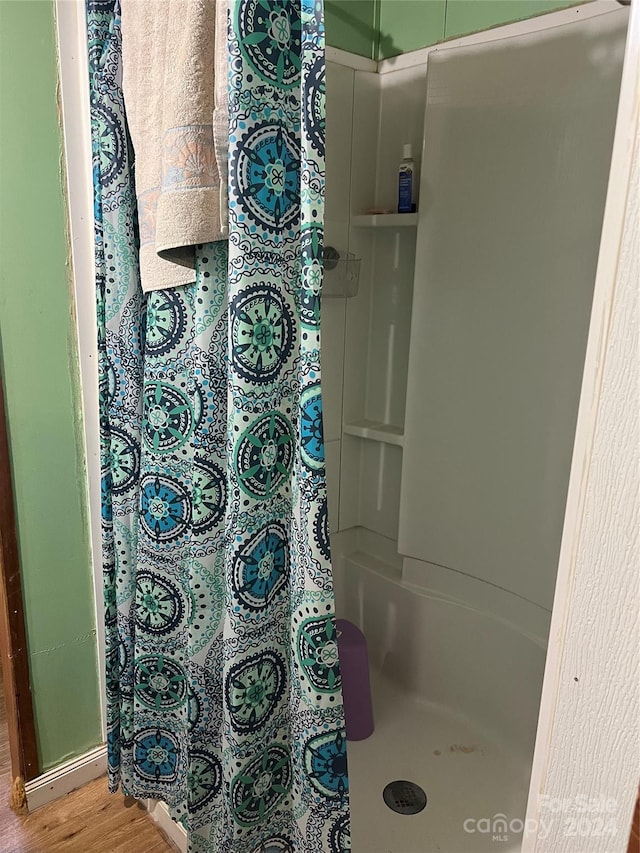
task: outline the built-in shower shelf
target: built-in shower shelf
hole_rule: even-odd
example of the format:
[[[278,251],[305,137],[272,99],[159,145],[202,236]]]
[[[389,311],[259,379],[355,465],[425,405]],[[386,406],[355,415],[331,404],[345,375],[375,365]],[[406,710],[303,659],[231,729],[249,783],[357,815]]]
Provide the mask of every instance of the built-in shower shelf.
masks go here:
[[[343,424],[343,431],[345,434],[402,447],[404,442],[404,433],[401,427],[381,422],[364,419],[359,421]]]
[[[353,227],[382,228],[416,227],[418,223],[418,213],[409,213],[397,214],[383,214],[361,215],[352,216],[350,221]]]

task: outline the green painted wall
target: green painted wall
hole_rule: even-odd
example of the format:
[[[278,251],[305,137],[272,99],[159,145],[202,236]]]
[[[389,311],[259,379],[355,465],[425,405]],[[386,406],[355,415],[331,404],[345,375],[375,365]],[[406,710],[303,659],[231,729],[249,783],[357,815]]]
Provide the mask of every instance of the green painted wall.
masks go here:
[[[580,0],[326,0],[326,44],[372,58],[381,59],[404,53],[448,39],[490,28],[497,25],[524,19],[575,4]]]
[[[377,58],[382,59],[411,51],[443,40],[445,36],[446,0],[378,0],[380,5],[379,18],[379,38]]]
[[[376,58],[378,24],[377,17],[379,9],[379,0],[325,0],[325,20],[327,44],[372,59]]]
[[[53,1],[0,2],[0,102],[2,110],[0,133],[0,363],[4,376],[35,716],[42,769],[47,769],[101,742],[95,630],[79,388],[61,160],[61,132],[57,107],[57,67]]]
[[[453,38],[461,35],[479,31],[512,21],[521,20],[576,4],[577,0],[447,0],[445,39]]]

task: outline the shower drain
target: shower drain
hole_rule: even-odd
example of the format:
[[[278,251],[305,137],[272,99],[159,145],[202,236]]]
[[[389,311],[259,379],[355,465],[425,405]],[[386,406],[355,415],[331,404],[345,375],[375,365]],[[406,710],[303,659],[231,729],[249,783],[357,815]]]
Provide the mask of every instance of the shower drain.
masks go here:
[[[409,815],[418,813],[424,809],[427,803],[427,796],[423,789],[415,783],[404,780],[398,780],[390,783],[384,788],[383,797],[385,804],[394,811],[400,814]]]

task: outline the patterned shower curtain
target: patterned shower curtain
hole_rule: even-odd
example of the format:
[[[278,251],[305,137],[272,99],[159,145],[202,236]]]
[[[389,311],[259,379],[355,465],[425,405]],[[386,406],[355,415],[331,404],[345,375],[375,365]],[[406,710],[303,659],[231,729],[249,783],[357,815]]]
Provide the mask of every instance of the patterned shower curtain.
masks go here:
[[[197,247],[194,285],[141,294],[133,162],[122,97],[120,23],[115,0],[87,0],[94,175],[97,311],[98,321],[109,785],[136,797],[165,800],[188,831],[190,850],[214,853],[344,853],[350,849],[346,750],[328,536],[320,380],[320,315],[324,179],[324,36],[321,0],[239,0],[229,5],[230,240]]]

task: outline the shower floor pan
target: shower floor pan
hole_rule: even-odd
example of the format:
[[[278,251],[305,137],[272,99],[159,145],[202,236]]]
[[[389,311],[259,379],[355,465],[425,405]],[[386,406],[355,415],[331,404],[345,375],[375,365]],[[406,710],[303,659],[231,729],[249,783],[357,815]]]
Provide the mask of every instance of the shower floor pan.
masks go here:
[[[525,813],[530,768],[506,754],[462,720],[423,702],[414,694],[405,691],[385,676],[371,672],[376,730],[368,740],[348,743],[352,824],[352,853],[494,853],[516,853],[520,850],[522,821]],[[427,795],[427,806],[417,814],[403,815],[392,811],[383,800],[384,786],[395,780],[407,780],[420,786]]]

